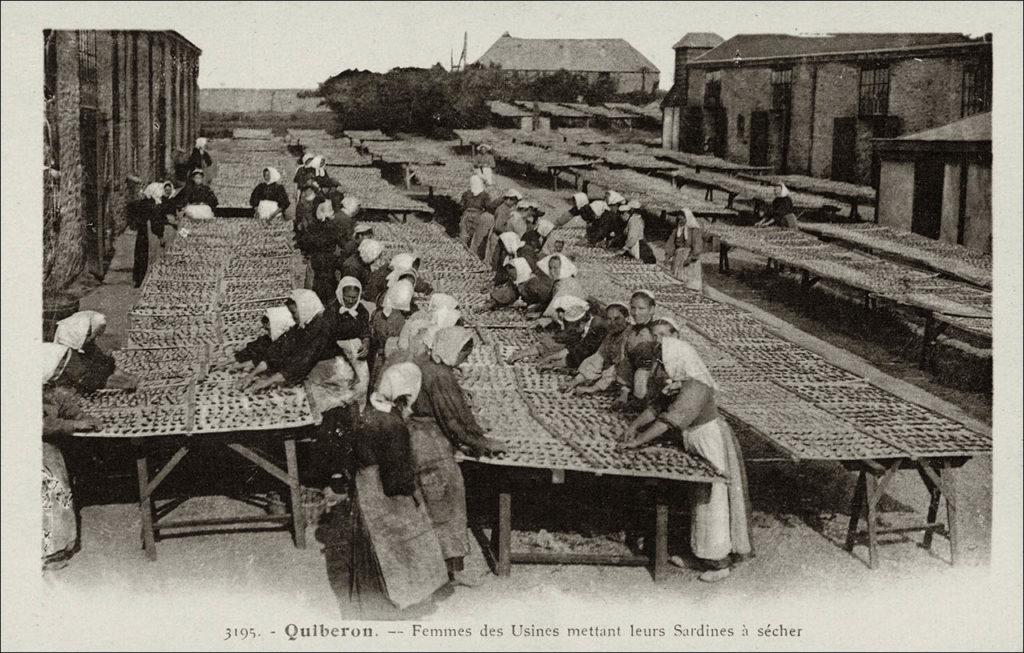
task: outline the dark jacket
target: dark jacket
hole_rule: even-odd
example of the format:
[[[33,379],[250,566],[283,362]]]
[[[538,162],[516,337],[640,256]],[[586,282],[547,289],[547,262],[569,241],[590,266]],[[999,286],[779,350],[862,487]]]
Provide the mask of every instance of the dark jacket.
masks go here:
[[[421,390],[412,408],[416,416],[432,417],[441,431],[454,445],[468,448],[477,456],[486,450],[484,443],[485,432],[476,419],[451,368],[435,361],[427,355],[420,355],[414,361],[422,372]]]
[[[325,315],[330,321],[333,337],[337,340],[365,339],[369,338],[370,324],[370,313],[361,302],[356,309],[357,315],[354,317],[348,313],[340,313],[338,303],[336,299],[325,308]]]
[[[193,149],[188,160],[188,170],[189,174],[196,169],[204,170],[213,164],[211,155],[206,151],[202,151],[198,148],[193,148]]]
[[[294,340],[285,360],[281,361],[280,372],[288,384],[295,384],[304,380],[316,365],[320,361],[334,358],[340,354],[340,350],[333,336],[330,319],[322,313],[315,317],[304,327],[294,327],[288,331],[294,333]]]
[[[333,221],[313,219],[297,237],[298,245],[301,252],[310,259],[313,270],[317,272],[333,272],[338,266],[336,251],[340,240],[337,228]]]
[[[576,369],[587,358],[596,352],[607,334],[607,326],[604,320],[594,316],[586,333],[580,337],[580,332],[574,332],[571,341],[567,343],[568,354],[565,362],[569,368]]]
[[[260,202],[266,200],[273,201],[277,203],[282,212],[288,208],[290,204],[287,192],[283,186],[279,183],[270,184],[262,182],[254,188],[251,194],[249,202],[252,207],[257,207]]]
[[[190,180],[172,200],[174,204],[175,208],[181,208],[191,204],[205,204],[213,208],[218,207],[218,199],[212,190],[205,184],[199,185],[195,184]]]

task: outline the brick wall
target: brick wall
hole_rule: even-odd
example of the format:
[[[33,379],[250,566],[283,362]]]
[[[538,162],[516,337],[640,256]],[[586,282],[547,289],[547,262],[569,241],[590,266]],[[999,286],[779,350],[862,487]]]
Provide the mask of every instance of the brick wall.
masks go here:
[[[84,225],[82,209],[79,115],[79,91],[77,37],[74,32],[57,32],[57,48],[57,129],[59,140],[59,158],[60,178],[57,190],[57,210],[54,221],[44,225],[43,293],[53,293],[66,287],[82,272],[84,265]]]
[[[793,64],[789,147],[787,157],[789,172],[829,178],[832,173],[833,126],[836,118],[858,116],[860,64],[838,62],[814,63],[798,63]],[[890,66],[889,115],[898,119],[898,135],[913,133],[950,123],[960,118],[963,60],[976,55],[968,53],[963,55],[923,58],[910,58],[893,62]],[[721,99],[727,115],[728,131],[724,153],[727,159],[744,163],[749,162],[750,114],[754,111],[771,109],[771,68],[722,66]],[[870,183],[872,160],[871,138],[878,135],[870,121],[858,121],[856,151],[858,177],[861,183]],[[691,106],[703,105],[705,68],[690,67],[688,73],[687,104]],[[781,164],[781,119],[774,115],[770,117],[769,162]],[[747,128],[745,138],[737,137],[736,117],[744,114]],[[705,139],[714,135],[710,121],[706,120],[703,129]]]
[[[726,112],[725,158],[742,163],[749,162],[749,152],[750,116],[754,111],[771,110],[771,71],[767,68],[729,68],[721,71],[721,102]],[[736,135],[736,123],[738,115],[743,115],[747,124],[745,139],[739,139]],[[706,119],[704,126],[704,137],[714,139],[716,135],[712,119]],[[700,83],[700,98],[703,103],[704,79]],[[770,143],[770,158],[772,148]]]

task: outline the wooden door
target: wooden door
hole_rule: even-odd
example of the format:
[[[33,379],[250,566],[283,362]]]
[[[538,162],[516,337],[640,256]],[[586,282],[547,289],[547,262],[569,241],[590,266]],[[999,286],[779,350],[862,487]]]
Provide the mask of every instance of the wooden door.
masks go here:
[[[765,111],[754,111],[751,115],[750,123],[749,152],[749,164],[753,166],[768,166],[769,127],[768,113]]]
[[[858,183],[857,174],[856,140],[857,128],[857,119],[852,117],[834,118],[833,137],[833,144],[831,176],[832,180],[854,183]]]
[[[914,169],[914,191],[911,230],[915,233],[931,238],[936,239],[940,237],[942,213],[942,200],[944,187],[944,171],[945,165],[943,161],[932,158],[916,161]]]

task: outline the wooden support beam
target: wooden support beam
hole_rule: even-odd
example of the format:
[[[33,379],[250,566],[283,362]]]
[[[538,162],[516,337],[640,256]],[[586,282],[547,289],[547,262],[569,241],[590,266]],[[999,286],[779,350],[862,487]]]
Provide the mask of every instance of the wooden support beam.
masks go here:
[[[148,491],[149,486],[148,469],[148,461],[142,448],[144,445],[136,441],[135,444],[137,448],[136,459],[136,466],[139,494],[139,503],[142,545],[147,558],[152,561],[156,560],[155,536],[153,520],[153,508],[151,496]]]
[[[497,563],[497,576],[502,577],[508,577],[511,572],[511,493],[506,490],[499,493],[498,518],[498,540]]]
[[[291,513],[293,524],[293,533],[296,547],[301,549],[305,548],[305,537],[306,519],[305,510],[302,500],[295,440],[290,438],[284,441],[286,458],[287,474],[291,505]]]
[[[146,495],[152,495],[160,484],[185,456],[188,453],[189,449],[183,446],[177,450],[172,457],[147,485],[146,490]]]

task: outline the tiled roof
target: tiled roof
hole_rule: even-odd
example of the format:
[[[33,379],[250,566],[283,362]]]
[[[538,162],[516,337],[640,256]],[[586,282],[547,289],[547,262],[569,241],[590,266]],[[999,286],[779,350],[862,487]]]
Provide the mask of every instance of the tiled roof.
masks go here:
[[[780,34],[742,34],[730,38],[694,61],[701,64],[713,61],[732,62],[737,55],[743,59],[753,59],[777,57],[794,57],[851,52],[881,50],[898,50],[913,47],[965,43],[973,40],[964,34],[952,33],[839,33],[825,35],[803,36]]]
[[[673,47],[673,49],[686,48],[713,48],[723,43],[724,39],[720,36],[714,33],[706,32],[691,32],[684,35]]]
[[[551,71],[563,69],[571,71],[602,72],[637,72],[643,70],[658,72],[658,67],[623,39],[530,39],[502,36],[475,63],[486,65],[496,64],[507,70],[540,70]]]

